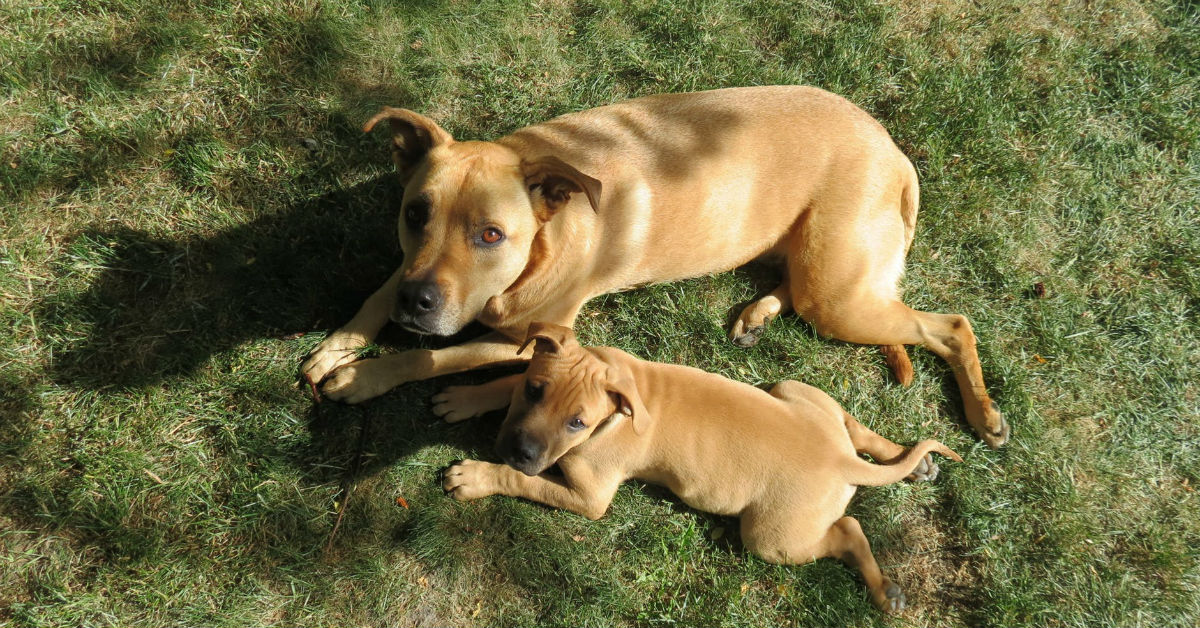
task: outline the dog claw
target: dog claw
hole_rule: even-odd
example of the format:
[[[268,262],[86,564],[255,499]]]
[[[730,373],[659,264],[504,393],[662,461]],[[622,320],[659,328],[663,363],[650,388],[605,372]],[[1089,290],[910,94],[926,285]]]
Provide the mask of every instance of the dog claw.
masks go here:
[[[309,386],[311,395],[313,402],[317,404],[321,403],[322,399],[321,395],[318,389],[317,382],[307,374],[304,374],[304,379]]]
[[[732,342],[737,346],[743,348],[749,348],[755,346],[759,341],[766,329],[766,325],[759,325],[746,328],[744,333],[737,335],[732,338]]]
[[[886,598],[884,610],[888,612],[898,612],[906,609],[906,596],[898,585],[894,582],[890,582],[885,592]]]
[[[981,436],[990,448],[997,449],[1004,445],[1009,440],[1010,434],[1010,426],[1004,417],[1000,415],[998,407],[995,402],[991,402],[991,410],[996,413],[998,419],[1000,424],[999,428]]]

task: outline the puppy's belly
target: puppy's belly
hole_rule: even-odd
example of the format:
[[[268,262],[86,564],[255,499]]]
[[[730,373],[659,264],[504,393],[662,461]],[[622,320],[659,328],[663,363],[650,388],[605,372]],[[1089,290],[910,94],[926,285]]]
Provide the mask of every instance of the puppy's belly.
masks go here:
[[[699,478],[692,477],[688,482],[675,481],[662,483],[687,505],[698,510],[724,516],[737,516],[742,512],[753,497],[751,489],[759,486],[759,482],[728,481],[721,482],[703,481],[694,481]]]
[[[750,477],[722,476],[721,479],[691,476],[687,481],[655,482],[666,486],[687,505],[698,510],[724,516],[741,516],[748,507],[766,505],[769,510],[782,514],[795,508],[815,507],[822,512],[843,512],[856,492],[856,487],[834,479],[832,474],[816,474],[826,481],[806,482],[804,477],[793,473],[785,473],[768,479]]]

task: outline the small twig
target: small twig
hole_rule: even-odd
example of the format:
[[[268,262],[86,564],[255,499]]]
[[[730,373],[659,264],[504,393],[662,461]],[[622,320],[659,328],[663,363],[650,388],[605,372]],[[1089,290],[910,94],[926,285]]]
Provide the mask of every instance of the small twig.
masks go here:
[[[354,481],[358,474],[361,464],[362,456],[370,424],[370,413],[364,410],[360,415],[360,428],[358,441],[353,462],[350,468],[344,476],[341,484],[340,499],[337,516],[334,526],[329,536],[325,550],[326,554],[331,552],[333,543],[342,523],[347,505],[355,487]]]
[[[313,401],[317,404],[321,403],[321,397],[315,381],[307,374],[304,377],[310,388]]]

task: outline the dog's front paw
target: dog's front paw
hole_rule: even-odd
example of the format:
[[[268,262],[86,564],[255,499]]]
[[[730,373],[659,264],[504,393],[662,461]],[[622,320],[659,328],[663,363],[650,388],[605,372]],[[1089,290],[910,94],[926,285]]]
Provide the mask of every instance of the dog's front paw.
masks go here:
[[[301,375],[310,382],[318,383],[328,377],[335,369],[358,359],[358,350],[367,345],[367,341],[359,336],[335,332],[324,340],[313,349],[301,366]]]
[[[322,394],[331,399],[352,404],[357,404],[381,395],[402,382],[396,380],[382,362],[377,359],[368,359],[342,366],[333,372],[321,389]]]
[[[455,499],[461,501],[465,501],[477,499],[495,494],[494,469],[497,465],[474,460],[463,460],[447,468],[442,475],[442,488]]]
[[[493,409],[493,404],[485,404],[476,390],[477,386],[450,386],[432,397],[433,406],[432,410],[434,414],[449,423],[456,423],[471,418],[479,416]]]

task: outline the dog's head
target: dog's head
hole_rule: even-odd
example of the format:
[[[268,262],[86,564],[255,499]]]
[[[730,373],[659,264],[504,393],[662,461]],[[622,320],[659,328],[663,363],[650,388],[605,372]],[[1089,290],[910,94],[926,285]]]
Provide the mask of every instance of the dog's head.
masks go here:
[[[514,391],[508,414],[501,428],[497,442],[497,453],[509,465],[531,476],[545,471],[570,450],[618,425],[623,421],[630,421],[637,433],[643,433],[651,419],[641,400],[628,367],[605,360],[602,351],[579,347],[570,328],[542,323],[532,323],[525,344],[534,343],[534,354],[521,384]]]
[[[363,126],[367,133],[383,120],[389,121],[393,133],[392,154],[404,191],[398,228],[404,259],[392,320],[417,333],[452,335],[481,314],[488,301],[514,284],[529,264],[532,244],[540,228],[576,196],[583,195],[597,210],[601,184],[552,155],[528,160],[507,147],[491,142],[456,142],[451,135],[431,120],[411,111],[386,107]]]

